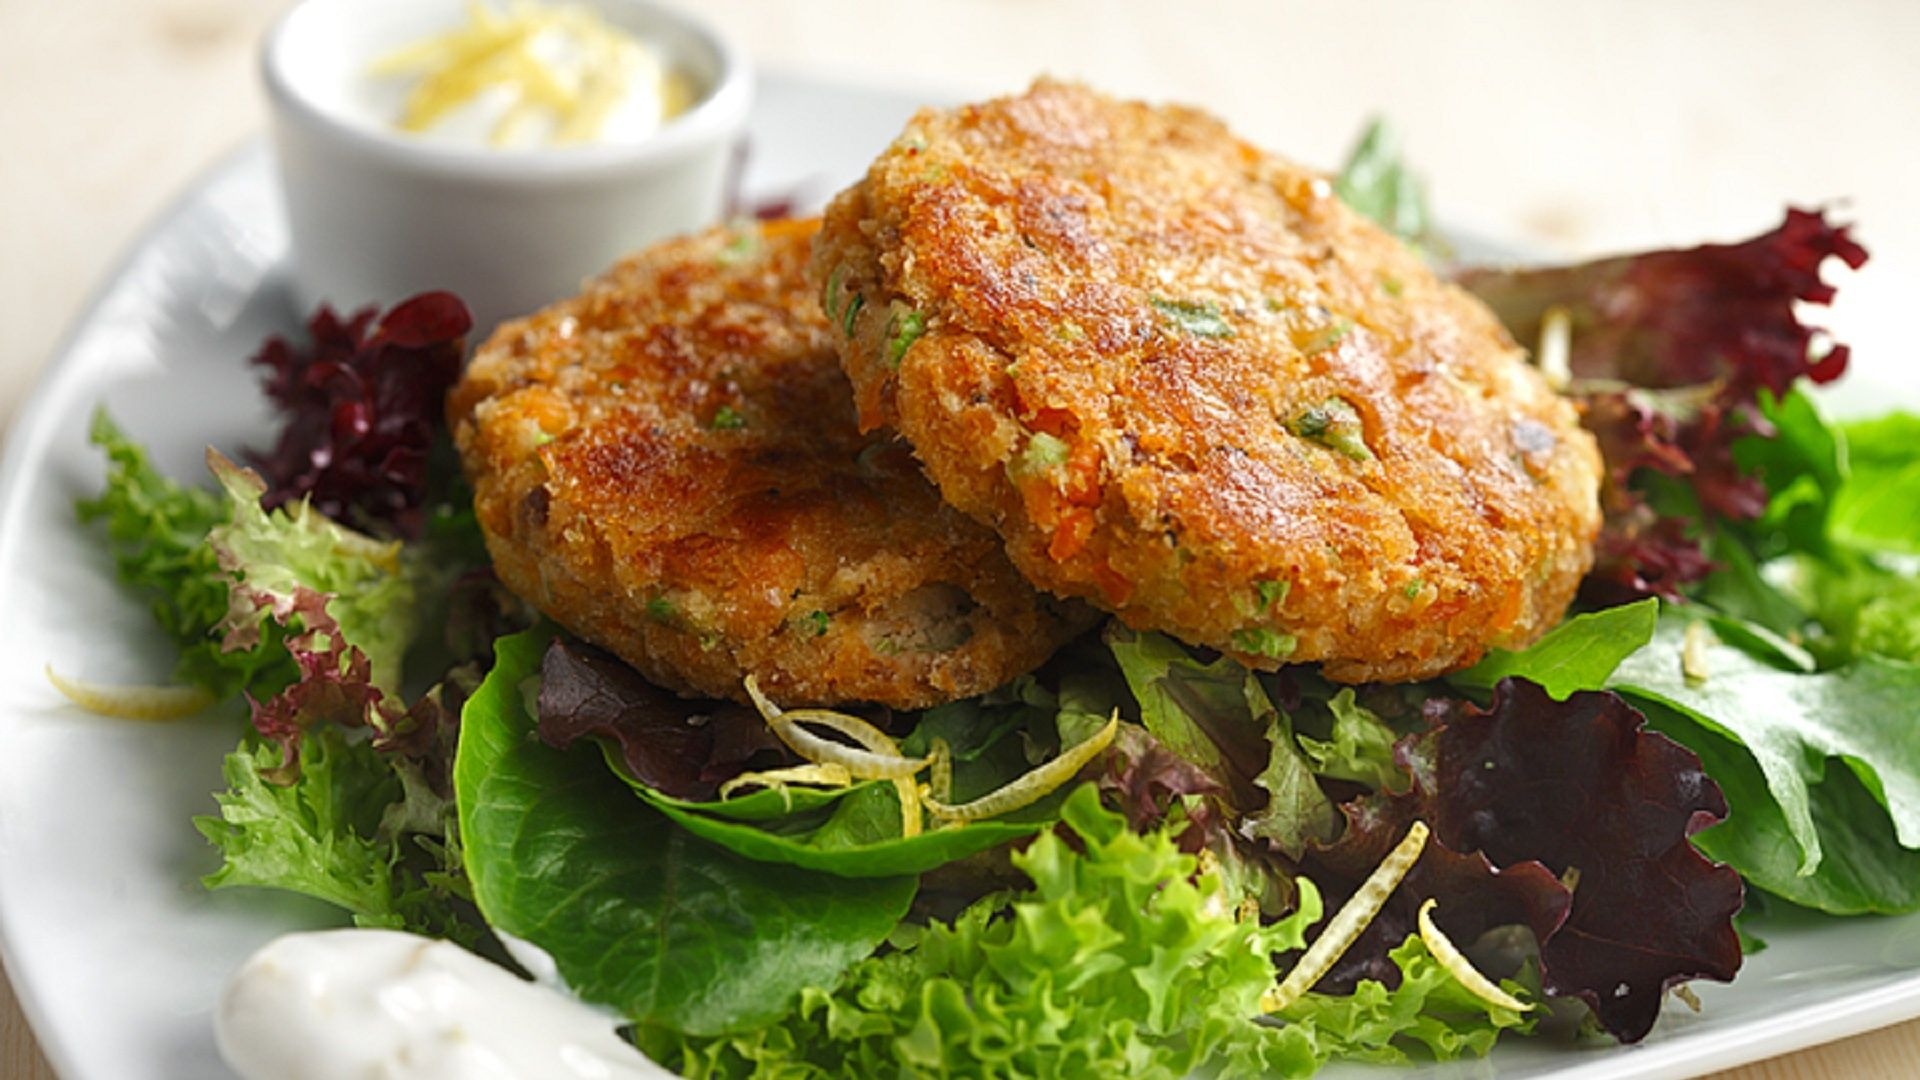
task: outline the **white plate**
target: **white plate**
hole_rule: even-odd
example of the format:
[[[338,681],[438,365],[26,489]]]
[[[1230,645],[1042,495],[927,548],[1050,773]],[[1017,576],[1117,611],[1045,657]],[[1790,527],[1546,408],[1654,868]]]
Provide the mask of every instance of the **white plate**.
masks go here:
[[[75,522],[73,500],[98,491],[103,466],[84,440],[88,416],[101,403],[177,478],[200,478],[203,447],[259,445],[268,431],[266,411],[245,360],[265,336],[298,327],[280,272],[286,241],[265,147],[256,142],[215,167],[141,239],[89,308],[17,421],[0,475],[0,945],[13,984],[51,1062],[70,1080],[214,1077],[228,1075],[213,1049],[210,1013],[224,976],[247,954],[282,930],[338,923],[330,908],[260,890],[203,891],[197,880],[217,863],[188,820],[211,809],[223,759],[245,722],[237,710],[174,725],[147,725],[89,717],[64,704],[42,677],[44,665],[104,681],[165,679],[172,659],[142,607],[116,584],[98,537]],[[1780,930],[1730,987],[1701,983],[1702,1015],[1670,1006],[1652,1036],[1633,1049],[1504,1045],[1491,1062],[1431,1071],[1442,1074],[1584,1077],[1684,1075],[1752,1060],[1920,1015],[1920,916],[1900,919],[1819,920]],[[857,174],[917,103],[911,97],[770,77],[753,115],[752,191],[791,191],[814,203]]]

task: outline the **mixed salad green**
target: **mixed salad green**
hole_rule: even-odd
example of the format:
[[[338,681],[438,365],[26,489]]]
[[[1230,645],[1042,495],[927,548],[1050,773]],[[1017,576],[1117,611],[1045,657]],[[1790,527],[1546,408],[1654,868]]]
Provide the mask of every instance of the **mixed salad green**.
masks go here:
[[[501,933],[543,948],[575,994],[627,1016],[637,1045],[686,1075],[1304,1075],[1336,1057],[1390,1063],[1485,1054],[1503,1031],[1639,1040],[1674,989],[1695,978],[1729,980],[1755,948],[1754,896],[1840,915],[1920,911],[1920,743],[1910,732],[1920,673],[1920,415],[1832,424],[1811,387],[1839,376],[1848,356],[1800,323],[1796,306],[1830,300],[1822,263],[1866,258],[1844,228],[1795,210],[1780,229],[1754,240],[1545,269],[1460,271],[1578,401],[1609,462],[1598,564],[1572,617],[1536,644],[1428,684],[1336,687],[1307,666],[1260,674],[1160,635],[1108,625],[1008,687],[919,713],[857,717],[678,699],[524,609],[494,583],[439,418],[470,325],[457,299],[428,293],[381,315],[318,313],[303,346],[276,338],[256,358],[285,427],[248,470],[210,452],[214,491],[171,482],[102,414],[92,432],[110,463],[105,492],[81,505],[181,653],[176,679],[221,700],[243,694],[252,716],[201,829],[223,860],[205,884],[286,889],[334,903],[360,924],[449,937],[503,960]],[[1338,182],[1342,198],[1430,251],[1421,190],[1375,129]]]

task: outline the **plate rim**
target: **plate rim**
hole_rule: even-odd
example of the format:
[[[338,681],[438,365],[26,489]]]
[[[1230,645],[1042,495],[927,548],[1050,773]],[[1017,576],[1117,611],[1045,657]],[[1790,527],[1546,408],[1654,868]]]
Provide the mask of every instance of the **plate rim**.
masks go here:
[[[43,464],[59,417],[54,405],[65,393],[65,384],[79,373],[79,344],[110,303],[124,290],[141,258],[206,200],[211,189],[267,154],[267,135],[255,131],[222,151],[188,177],[117,250],[105,271],[63,328],[52,351],[13,413],[4,441],[0,443],[0,523],[18,520],[28,489],[28,468]],[[25,932],[7,906],[0,904],[0,968],[41,1055],[59,1077],[81,1077],[61,1025],[53,1024],[41,996],[23,976],[16,941]],[[0,569],[11,563],[20,532],[16,527],[0,526]],[[6,894],[10,870],[5,829],[0,827],[0,895]],[[0,611],[11,593],[9,576],[0,572]]]

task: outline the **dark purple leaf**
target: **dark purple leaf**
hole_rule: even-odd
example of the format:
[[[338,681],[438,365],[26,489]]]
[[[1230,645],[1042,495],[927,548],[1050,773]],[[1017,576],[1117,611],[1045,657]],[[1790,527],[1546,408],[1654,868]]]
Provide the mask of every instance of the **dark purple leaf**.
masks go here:
[[[1782,394],[1800,376],[1827,383],[1843,372],[1849,352],[1839,344],[1816,359],[1809,354],[1818,331],[1799,322],[1794,303],[1830,304],[1835,291],[1819,277],[1823,263],[1833,257],[1856,269],[1868,258],[1847,227],[1830,224],[1820,212],[1789,209],[1781,227],[1743,242],[1637,253],[1572,266],[1513,271],[1476,269],[1463,272],[1457,280],[1489,304],[1523,343],[1537,340],[1545,313],[1554,306],[1567,310],[1573,321],[1571,365],[1575,379],[1615,381],[1646,388],[1673,388],[1720,382],[1732,384],[1748,399],[1759,386]]]
[[[1644,717],[1612,692],[1581,692],[1559,704],[1532,683],[1509,679],[1500,683],[1488,711],[1459,703],[1445,724],[1403,743],[1400,758],[1414,775],[1416,796],[1436,837],[1457,850],[1479,850],[1498,866],[1535,859],[1557,874],[1578,873],[1569,920],[1542,948],[1543,978],[1548,992],[1584,998],[1607,1029],[1631,1042],[1650,1029],[1668,987],[1692,978],[1732,979],[1742,958],[1732,919],[1742,906],[1743,887],[1735,870],[1708,862],[1685,838],[1727,816],[1726,801],[1692,752],[1644,726]]]
[[[1436,702],[1430,730],[1401,740],[1395,755],[1414,781],[1408,794],[1373,797],[1348,804],[1349,832],[1330,849],[1309,855],[1308,876],[1351,889],[1416,819],[1428,822],[1434,838],[1377,926],[1342,965],[1340,985],[1389,974],[1377,961],[1409,930],[1418,903],[1431,895],[1439,901],[1436,918],[1449,936],[1468,943],[1486,929],[1509,922],[1528,924],[1540,943],[1543,984],[1549,994],[1582,998],[1607,1030],[1629,1043],[1648,1033],[1669,987],[1693,978],[1732,979],[1742,957],[1732,921],[1744,898],[1738,873],[1701,857],[1686,837],[1726,816],[1726,802],[1693,753],[1644,726],[1644,717],[1613,693],[1580,692],[1559,703],[1531,683],[1506,679],[1486,711],[1464,702]]]
[[[249,456],[268,481],[268,508],[305,498],[328,517],[362,529],[390,531],[412,539],[420,533],[429,450],[444,421],[444,395],[459,374],[471,318],[464,304],[449,293],[431,292],[405,300],[376,321],[371,307],[343,320],[325,304],[308,320],[309,342],[303,351],[279,336],[269,339],[251,361],[265,370],[263,390],[282,415],[283,428],[271,452]]]
[[[1687,523],[1675,517],[1660,517],[1644,504],[1611,520],[1596,541],[1594,568],[1582,584],[1580,598],[1598,608],[1627,603],[1650,596],[1679,601],[1685,587],[1706,577],[1716,567],[1687,531]]]
[[[1419,860],[1363,935],[1315,989],[1326,993],[1351,993],[1362,978],[1397,986],[1401,974],[1386,954],[1417,931],[1417,910],[1428,897],[1437,901],[1434,919],[1454,941],[1468,945],[1493,927],[1527,925],[1538,941],[1550,938],[1565,921],[1572,897],[1555,875],[1535,860],[1524,860],[1500,870],[1479,852],[1463,854],[1436,839],[1431,840]],[[1340,840],[1330,848],[1309,853],[1304,873],[1328,893],[1329,910],[1344,902],[1403,837],[1418,815],[1418,804],[1412,798],[1371,795],[1342,805],[1347,827]]]
[[[1801,378],[1827,383],[1843,374],[1850,351],[1841,343],[1815,353],[1818,330],[1801,322],[1796,305],[1830,303],[1835,292],[1819,275],[1829,257],[1858,269],[1868,257],[1846,227],[1833,225],[1821,213],[1790,209],[1781,227],[1742,243],[1650,252],[1564,267],[1521,270],[1468,269],[1458,280],[1492,306],[1522,343],[1537,341],[1547,311],[1565,309],[1572,324],[1570,365],[1585,424],[1596,436],[1608,467],[1603,496],[1605,522],[1584,599],[1605,604],[1652,595],[1674,600],[1711,570],[1690,522],[1661,518],[1649,509],[1636,478],[1646,472],[1684,478],[1704,517],[1740,521],[1756,518],[1767,505],[1765,484],[1736,463],[1731,450],[1736,439],[1773,436],[1755,402],[1760,389],[1780,395]]]
[[[715,796],[718,784],[742,772],[756,756],[785,760],[790,756],[753,709],[735,703],[684,699],[649,683],[623,661],[592,646],[556,638],[543,659],[538,703],[540,739],[559,750],[582,738],[605,739],[617,746],[632,777],[657,791],[680,799],[707,800]]]

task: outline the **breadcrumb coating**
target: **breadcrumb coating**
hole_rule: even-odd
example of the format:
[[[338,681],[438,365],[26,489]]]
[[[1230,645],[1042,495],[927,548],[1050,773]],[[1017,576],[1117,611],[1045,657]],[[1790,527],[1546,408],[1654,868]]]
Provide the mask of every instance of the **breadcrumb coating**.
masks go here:
[[[1591,561],[1601,464],[1594,443],[1483,304],[1437,277],[1414,252],[1340,203],[1324,176],[1258,150],[1202,111],[1115,100],[1080,86],[1042,80],[1024,94],[951,110],[923,110],[829,211],[810,266],[857,394],[862,428],[893,427],[907,439],[948,502],[1001,533],[1013,562],[1034,584],[1260,667],[1315,660],[1337,681],[1415,680],[1473,663],[1491,646],[1521,647],[1558,622]]]
[[[497,573],[510,588],[567,628],[623,657],[651,680],[678,691],[740,700],[746,674],[783,704],[873,703],[912,709],[986,691],[1034,667],[1091,619],[1091,611],[1037,594],[1013,569],[994,534],[943,504],[898,440],[858,433],[850,387],[834,353],[827,324],[803,273],[817,221],[790,221],[711,231],[644,250],[587,285],[583,294],[503,326],[479,349],[449,402],[450,417]]]

